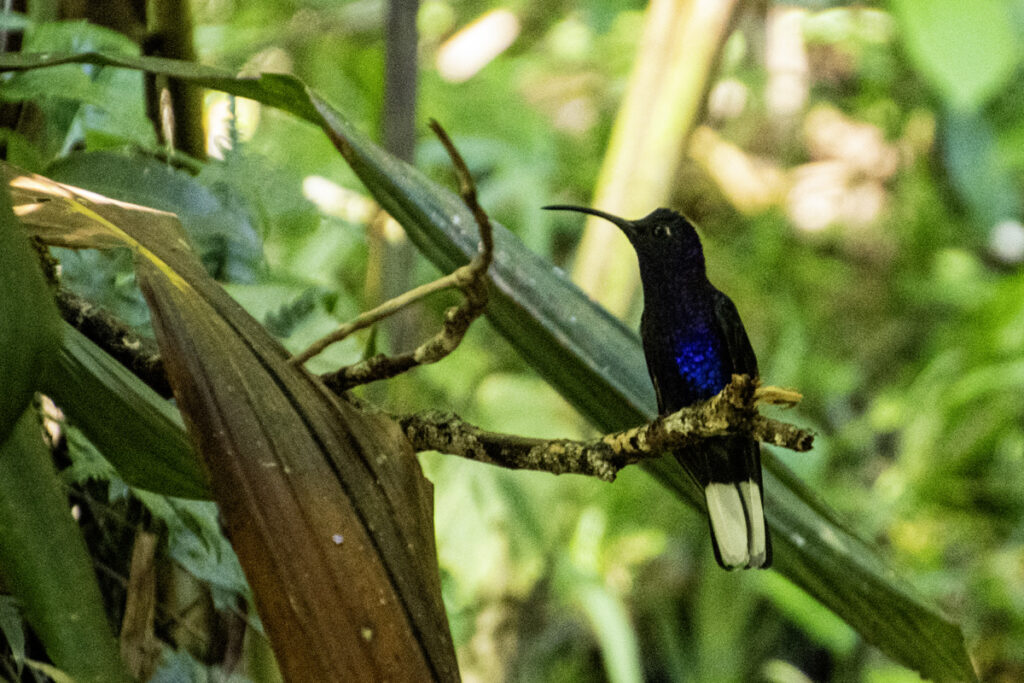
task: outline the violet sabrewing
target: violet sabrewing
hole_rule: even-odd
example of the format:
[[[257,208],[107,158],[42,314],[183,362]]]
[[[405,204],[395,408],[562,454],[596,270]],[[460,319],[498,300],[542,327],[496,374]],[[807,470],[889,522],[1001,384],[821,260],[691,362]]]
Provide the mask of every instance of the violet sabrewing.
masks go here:
[[[662,416],[715,395],[729,383],[733,374],[758,375],[757,360],[734,303],[707,280],[702,247],[694,226],[683,216],[669,209],[658,209],[642,219],[630,221],[591,208],[555,204],[544,209],[576,211],[609,220],[624,232],[637,253],[644,298],[640,332],[648,369],[656,394],[659,412]],[[763,513],[763,492],[759,444],[749,437],[735,435],[707,439],[698,446],[679,449],[673,455],[704,491],[716,560],[724,569],[769,567],[772,555],[770,537]]]

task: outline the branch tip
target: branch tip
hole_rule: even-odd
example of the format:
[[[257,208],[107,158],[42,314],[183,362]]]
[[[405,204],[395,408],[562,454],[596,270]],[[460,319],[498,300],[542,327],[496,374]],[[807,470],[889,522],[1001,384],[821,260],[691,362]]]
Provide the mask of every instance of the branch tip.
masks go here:
[[[431,118],[429,125],[445,147],[451,159],[459,183],[460,195],[476,221],[480,234],[480,246],[477,254],[470,262],[444,277],[405,293],[358,317],[317,342],[290,360],[293,365],[301,365],[333,343],[398,311],[432,293],[451,288],[459,289],[464,296],[461,304],[446,311],[441,331],[411,352],[392,356],[380,354],[356,364],[321,376],[326,385],[334,391],[340,393],[358,385],[392,377],[419,365],[437,362],[455,350],[474,320],[482,314],[488,299],[486,272],[493,259],[493,229],[489,217],[477,201],[476,186],[464,160],[441,125]]]

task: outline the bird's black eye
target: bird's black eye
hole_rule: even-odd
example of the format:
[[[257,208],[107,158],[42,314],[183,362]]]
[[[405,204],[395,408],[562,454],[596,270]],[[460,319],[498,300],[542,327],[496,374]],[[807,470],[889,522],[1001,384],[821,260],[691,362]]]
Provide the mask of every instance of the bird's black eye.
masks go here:
[[[656,237],[661,238],[666,238],[671,236],[671,232],[668,226],[659,224],[654,227],[653,233]]]

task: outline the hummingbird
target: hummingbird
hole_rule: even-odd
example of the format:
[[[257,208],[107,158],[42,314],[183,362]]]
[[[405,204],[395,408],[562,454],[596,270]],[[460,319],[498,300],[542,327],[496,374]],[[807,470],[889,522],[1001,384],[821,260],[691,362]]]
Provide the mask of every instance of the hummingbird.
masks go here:
[[[736,307],[730,298],[713,286],[707,279],[703,249],[695,227],[686,217],[670,209],[659,208],[643,218],[631,221],[591,208],[569,205],[550,205],[543,209],[572,211],[597,216],[614,224],[627,236],[637,255],[644,298],[640,332],[649,374],[656,393],[659,414],[666,415],[716,395],[730,382],[733,373],[758,377],[757,360]],[[768,568],[772,557],[770,536],[764,517],[762,476],[759,443],[746,435],[730,435],[703,440],[698,446],[677,449],[673,455],[704,492],[715,557],[722,568]]]

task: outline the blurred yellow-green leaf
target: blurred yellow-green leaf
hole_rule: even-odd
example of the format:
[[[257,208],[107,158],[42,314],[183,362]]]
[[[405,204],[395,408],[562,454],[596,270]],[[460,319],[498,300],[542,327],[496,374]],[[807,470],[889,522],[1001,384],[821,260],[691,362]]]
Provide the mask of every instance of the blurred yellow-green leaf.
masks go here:
[[[1006,83],[1020,62],[1019,31],[1014,30],[1012,3],[999,0],[969,5],[953,0],[895,0],[893,4],[908,51],[918,67],[955,109],[970,110],[980,107],[1000,88]]]
[[[3,302],[0,306],[0,348],[4,349],[0,357],[0,384],[5,388],[0,394],[0,444],[4,440],[24,412],[39,384],[40,378],[52,362],[60,340],[61,329],[59,317],[52,296],[40,270],[39,255],[34,252],[12,211],[11,197],[6,187],[0,190],[0,292]]]

